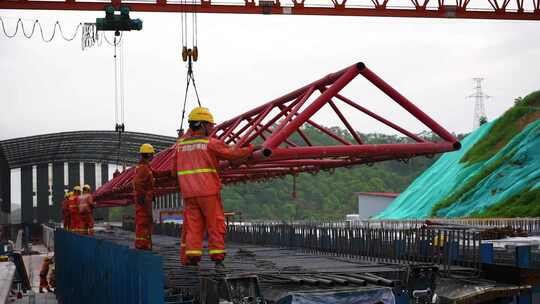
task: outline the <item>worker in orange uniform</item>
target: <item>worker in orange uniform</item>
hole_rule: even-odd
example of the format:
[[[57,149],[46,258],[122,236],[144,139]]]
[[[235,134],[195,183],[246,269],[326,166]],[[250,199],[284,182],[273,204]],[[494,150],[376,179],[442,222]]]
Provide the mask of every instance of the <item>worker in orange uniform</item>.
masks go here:
[[[139,152],[140,152],[140,161],[135,168],[135,175],[133,179],[133,197],[135,204],[135,248],[143,250],[152,250],[152,244],[151,237],[152,233],[152,204],[154,196],[154,179],[160,177],[169,175],[169,171],[156,171],[152,170],[149,164],[155,154],[155,150],[151,144],[146,143],[141,145]]]
[[[189,128],[187,134],[178,140],[172,168],[177,177],[184,204],[184,222],[182,235],[186,238],[181,243],[181,258],[184,265],[197,266],[202,256],[204,230],[208,232],[208,248],[210,257],[214,262],[217,270],[224,270],[225,245],[224,240],[226,230],[225,221],[221,197],[221,183],[218,170],[220,160],[238,160],[252,156],[253,146],[242,147],[228,146],[222,141],[209,136],[214,126],[214,118],[207,108],[197,107],[191,111],[188,118]]]
[[[94,234],[94,227],[93,210],[95,206],[91,192],[91,187],[87,184],[82,187],[83,191],[79,198],[79,211],[81,219],[82,225],[82,229],[84,229],[83,234],[92,235]]]
[[[39,292],[41,293],[45,292],[43,291],[44,287],[48,292],[52,292],[52,291],[49,286],[47,278],[48,276],[49,269],[49,265],[52,264],[52,260],[48,257],[45,257],[43,261],[41,269],[39,274],[40,278]]]
[[[70,229],[70,220],[69,201],[69,197],[73,194],[70,192],[66,192],[64,196],[64,199],[61,206],[62,208],[63,221],[63,225],[64,229],[69,231]]]
[[[81,234],[85,232],[80,214],[79,207],[79,199],[81,192],[81,186],[75,186],[72,193],[74,193],[70,197],[68,202],[70,218],[70,231],[76,233]]]

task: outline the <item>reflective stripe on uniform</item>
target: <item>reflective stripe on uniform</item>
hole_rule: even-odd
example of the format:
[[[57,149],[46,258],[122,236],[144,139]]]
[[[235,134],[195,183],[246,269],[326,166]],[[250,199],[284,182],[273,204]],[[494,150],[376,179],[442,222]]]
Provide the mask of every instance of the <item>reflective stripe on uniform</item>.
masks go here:
[[[195,139],[193,140],[187,140],[179,142],[180,145],[185,145],[195,143],[209,143],[209,140],[207,139]]]
[[[201,256],[202,254],[202,250],[186,250],[185,254],[189,256]]]
[[[185,175],[203,173],[217,173],[217,170],[213,168],[198,168],[200,169],[184,170],[179,170],[177,171],[177,175]]]
[[[211,249],[210,251],[209,249],[209,254],[211,255],[218,254],[222,254],[226,253],[226,250],[222,249]]]
[[[146,240],[150,240],[150,238],[148,237],[136,237],[135,240],[141,240],[145,241]]]

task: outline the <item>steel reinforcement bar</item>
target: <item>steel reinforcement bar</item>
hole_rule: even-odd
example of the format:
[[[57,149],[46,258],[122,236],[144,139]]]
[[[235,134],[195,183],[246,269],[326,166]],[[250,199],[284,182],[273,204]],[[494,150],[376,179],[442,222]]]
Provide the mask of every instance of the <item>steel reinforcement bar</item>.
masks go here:
[[[259,245],[266,245],[298,249],[313,253],[351,258],[366,259],[370,261],[396,263],[433,263],[441,265],[443,270],[448,271],[454,266],[461,266],[473,268],[480,268],[479,250],[481,243],[479,231],[468,231],[464,229],[444,229],[420,227],[412,227],[402,229],[331,225],[256,223],[237,223],[229,225],[228,240],[234,242],[247,243]]]

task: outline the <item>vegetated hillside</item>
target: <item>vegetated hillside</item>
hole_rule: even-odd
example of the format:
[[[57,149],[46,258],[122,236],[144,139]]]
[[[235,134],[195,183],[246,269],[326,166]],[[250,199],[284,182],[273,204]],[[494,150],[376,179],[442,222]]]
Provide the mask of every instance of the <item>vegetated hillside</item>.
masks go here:
[[[540,91],[531,94],[519,101],[501,117],[494,121],[484,125],[462,140],[462,150],[445,154],[409,186],[387,209],[376,217],[393,219],[435,217],[461,217],[468,216],[483,217],[494,216],[501,217],[540,216]]]
[[[240,211],[245,218],[260,219],[317,219],[344,218],[346,214],[357,213],[357,204],[352,192],[401,192],[420,174],[437,160],[437,156],[433,158],[419,157],[411,159],[406,163],[395,161],[377,163],[371,166],[364,165],[346,169],[336,169],[333,173],[321,172],[315,175],[307,174],[300,174],[297,178],[296,199],[293,198],[293,181],[292,176],[263,183],[251,183],[225,186],[222,192],[225,211]],[[381,144],[386,143],[398,143],[409,142],[409,139],[400,136],[375,133],[360,134],[364,142]],[[332,145],[337,143],[317,130],[309,126],[302,130],[307,134],[314,145]],[[110,208],[109,221],[120,220],[123,215],[133,215],[133,206],[125,207]],[[332,126],[331,131],[353,141],[354,140],[347,130]],[[419,135],[434,141],[432,132],[424,132]],[[291,137],[299,146],[304,142],[298,137]]]
[[[229,211],[241,211],[246,218],[277,219],[342,219],[346,214],[357,213],[357,203],[353,193],[365,191],[374,192],[401,192],[420,174],[432,164],[436,158],[417,157],[412,159],[407,163],[396,161],[391,161],[375,164],[371,166],[364,165],[346,169],[336,169],[333,173],[321,172],[315,175],[307,174],[300,174],[296,179],[296,199],[293,198],[293,177],[272,180],[264,183],[250,183],[226,186],[223,191],[224,210]],[[364,141],[370,143],[395,143],[408,141],[408,139],[393,135],[375,134],[360,134]],[[308,127],[304,129],[314,144],[330,145],[334,142],[314,128]],[[333,126],[332,131],[353,140],[348,131]],[[300,138],[293,138],[297,144],[302,142]],[[423,136],[430,137],[431,133],[425,132]]]

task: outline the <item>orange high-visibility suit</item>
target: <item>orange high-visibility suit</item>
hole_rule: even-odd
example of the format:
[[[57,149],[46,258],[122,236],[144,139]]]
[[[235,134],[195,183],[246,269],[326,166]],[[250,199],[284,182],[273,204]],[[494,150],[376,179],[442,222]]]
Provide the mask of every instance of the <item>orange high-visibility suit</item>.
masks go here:
[[[84,229],[82,220],[80,215],[79,208],[79,197],[78,195],[74,195],[68,198],[68,205],[70,221],[69,227],[71,232],[82,234],[87,230],[85,229]]]
[[[151,238],[153,226],[152,225],[152,205],[154,194],[154,178],[169,175],[169,172],[159,172],[151,170],[149,163],[145,160],[141,160],[135,169],[135,175],[133,179],[133,196],[135,208],[135,248],[145,250],[151,250],[152,246]]]
[[[84,229],[84,234],[93,235],[94,233],[93,228],[94,230],[94,224],[93,213],[94,205],[93,196],[88,193],[84,193],[79,196],[79,211],[81,219],[82,229]]]
[[[39,274],[40,278],[40,283],[39,288],[40,292],[43,292],[43,288],[46,288],[49,292],[50,290],[50,288],[47,279],[48,274],[49,270],[49,266],[51,262],[49,258],[45,258],[44,260]]]
[[[65,198],[62,203],[61,208],[62,208],[63,222],[64,229],[69,231],[70,229],[70,216],[69,203],[69,199],[67,198]]]
[[[184,222],[182,234],[186,241],[182,240],[181,249],[182,263],[198,262],[202,256],[203,238],[205,229],[208,233],[208,249],[212,260],[217,261],[223,260],[225,255],[225,248],[224,239],[226,231],[225,221],[220,193],[222,187],[218,172],[219,160],[236,160],[245,158],[251,155],[253,151],[252,145],[242,148],[229,146],[217,139],[207,137],[197,132],[193,132],[178,141],[176,145],[176,154],[173,160],[173,169],[176,173],[181,193],[184,200]]]

